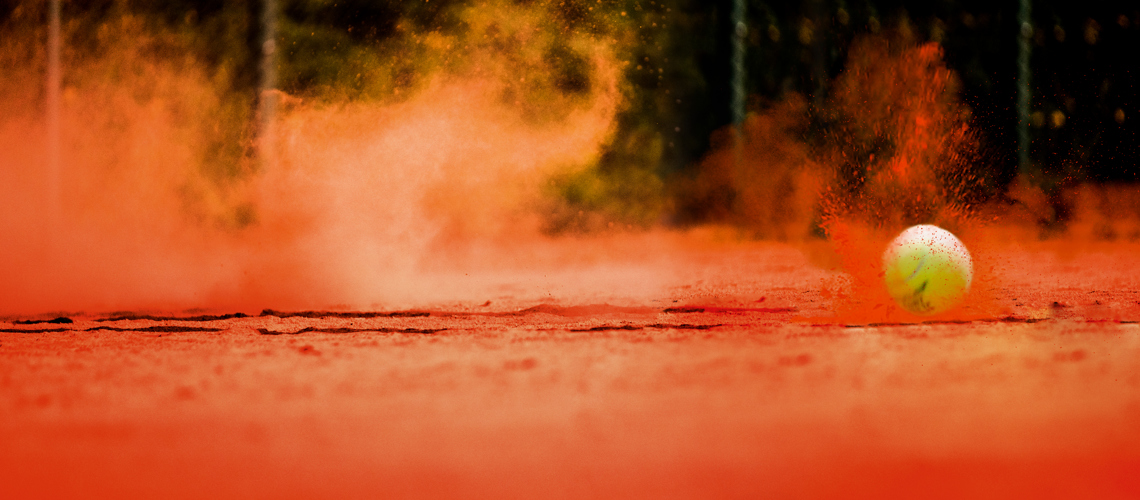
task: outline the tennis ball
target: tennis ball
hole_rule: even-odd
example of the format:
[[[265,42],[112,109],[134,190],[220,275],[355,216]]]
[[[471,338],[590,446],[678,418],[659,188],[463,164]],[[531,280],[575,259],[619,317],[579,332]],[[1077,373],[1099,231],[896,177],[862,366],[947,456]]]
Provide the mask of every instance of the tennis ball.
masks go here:
[[[883,256],[884,278],[888,292],[901,307],[916,314],[933,314],[951,309],[960,303],[969,291],[973,276],[973,266],[971,256],[961,241],[950,232],[933,225],[916,225],[903,231],[890,243]]]

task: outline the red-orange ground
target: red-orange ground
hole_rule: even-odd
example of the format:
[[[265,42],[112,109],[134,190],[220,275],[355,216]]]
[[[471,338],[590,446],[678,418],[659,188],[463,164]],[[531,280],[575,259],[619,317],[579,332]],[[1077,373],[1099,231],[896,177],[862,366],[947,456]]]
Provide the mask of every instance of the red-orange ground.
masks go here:
[[[1070,247],[1040,243],[1006,248],[988,286],[998,313],[988,320],[904,325],[847,324],[823,286],[834,274],[815,268],[798,252],[775,246],[742,247],[730,255],[713,255],[659,301],[604,306],[584,296],[550,304],[504,296],[412,314],[310,317],[284,314],[224,319],[111,318],[107,315],[75,315],[71,324],[0,321],[0,498],[345,498],[412,497],[538,498],[562,497],[718,498],[1140,498],[1140,323],[1140,253],[1134,244]]]

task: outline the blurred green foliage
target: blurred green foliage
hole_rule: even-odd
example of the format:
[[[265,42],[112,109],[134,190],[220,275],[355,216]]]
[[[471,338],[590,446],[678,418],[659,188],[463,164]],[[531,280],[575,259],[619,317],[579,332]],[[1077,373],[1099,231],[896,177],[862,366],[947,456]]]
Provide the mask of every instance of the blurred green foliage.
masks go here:
[[[590,169],[552,179],[550,230],[591,230],[602,224],[648,225],[662,221],[700,221],[700,210],[677,202],[672,185],[691,179],[709,149],[712,134],[729,123],[731,0],[513,0],[498,5],[509,18],[511,8],[545,13],[539,36],[523,47],[520,26],[480,19],[475,13],[493,8],[477,0],[281,0],[277,39],[280,89],[308,100],[398,100],[442,72],[476,72],[469,57],[476,49],[500,51],[513,63],[499,70],[546,73],[566,99],[590,90],[591,76],[582,40],[609,41],[624,64],[624,102],[611,139]],[[896,29],[917,43],[932,41],[944,46],[946,65],[959,76],[961,96],[980,144],[977,161],[984,163],[989,192],[998,193],[1018,174],[1015,163],[1016,3],[952,0],[919,3],[896,0],[807,0],[788,2],[746,0],[746,90],[752,112],[764,112],[793,95],[806,95],[813,126],[803,140],[816,145],[829,134],[826,109],[832,83],[846,65],[848,49],[856,38]],[[1053,192],[1080,180],[1131,180],[1140,175],[1136,160],[1138,109],[1135,88],[1140,63],[1133,52],[1140,42],[1140,11],[1130,2],[1034,1],[1033,171],[1025,173]],[[135,16],[159,37],[148,49],[165,58],[191,57],[201,62],[222,97],[215,140],[204,148],[203,170],[220,185],[241,178],[248,170],[259,77],[261,2],[213,0],[95,0],[64,3],[66,47],[96,55],[107,43],[98,34],[123,16]],[[40,0],[0,1],[0,31],[43,37],[47,2]],[[535,84],[515,88],[532,104],[552,97]]]

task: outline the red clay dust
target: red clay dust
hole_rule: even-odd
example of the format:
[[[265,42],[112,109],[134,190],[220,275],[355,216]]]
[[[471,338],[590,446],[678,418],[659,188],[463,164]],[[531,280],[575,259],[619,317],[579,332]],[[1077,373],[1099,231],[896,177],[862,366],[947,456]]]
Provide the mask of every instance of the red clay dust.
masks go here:
[[[0,42],[0,265],[0,498],[1140,498],[1140,273],[1140,198],[1131,186],[1083,186],[1067,192],[1075,216],[1065,231],[1041,232],[1042,193],[1021,180],[1007,191],[1017,203],[989,203],[969,118],[937,45],[859,40],[827,106],[830,135],[817,144],[802,139],[808,100],[793,96],[748,118],[738,133],[721,133],[683,196],[699,200],[726,189],[737,195],[711,207],[709,224],[557,234],[544,230],[553,178],[594,166],[629,101],[618,41],[556,31],[536,5],[497,4],[463,11],[467,33],[413,33],[424,51],[420,83],[382,100],[282,95],[270,142],[249,132],[230,145],[232,125],[247,117],[197,60],[151,49],[166,42],[129,16],[99,33],[107,50],[64,52],[58,185],[50,173],[41,89],[45,58],[32,39]],[[881,253],[899,230],[916,223],[934,223],[956,234],[974,255],[975,282],[964,305],[936,316],[915,316],[896,306],[882,283]],[[562,93],[530,44],[563,35],[588,57],[588,91]],[[509,35],[522,49],[506,53],[479,41]],[[461,63],[442,62],[460,43],[470,56]]]

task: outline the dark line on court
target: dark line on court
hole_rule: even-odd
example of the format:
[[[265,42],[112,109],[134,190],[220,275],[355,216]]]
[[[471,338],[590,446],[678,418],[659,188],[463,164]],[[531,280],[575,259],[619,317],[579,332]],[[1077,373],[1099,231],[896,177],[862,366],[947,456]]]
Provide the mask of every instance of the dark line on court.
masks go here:
[[[906,326],[935,325],[963,325],[979,323],[1018,323],[1031,324],[1053,320],[1050,318],[1022,318],[1009,316],[1000,318],[990,319],[966,320],[937,320],[917,322],[882,322],[859,324],[842,324],[847,328],[860,328],[883,327]]]
[[[598,304],[566,307],[547,304],[542,304],[514,312],[502,313],[491,313],[497,316],[513,316],[542,313],[560,316],[593,316],[607,314],[653,314],[656,310],[646,307],[635,307],[615,306],[607,304]]]
[[[58,332],[73,331],[72,329],[64,328],[52,328],[50,329],[0,329],[0,332],[5,333],[53,333]]]
[[[431,312],[421,311],[370,312],[360,311],[346,312],[312,311],[284,312],[270,309],[266,309],[261,312],[260,316],[273,316],[281,318],[289,318],[296,317],[316,319],[321,318],[391,318],[416,317],[423,317],[430,316]]]
[[[1010,316],[1005,317],[994,320],[984,320],[981,322],[992,322],[1015,323],[1023,323],[1032,324],[1045,321],[1049,321],[1053,318],[1022,318]]]
[[[433,334],[447,330],[446,328],[432,329],[399,328],[324,328],[306,327],[302,329],[294,331],[279,331],[260,328],[257,331],[262,335],[296,335],[304,333],[331,333],[335,334],[352,333],[394,333],[417,334]]]
[[[672,307],[664,309],[663,313],[704,313],[706,308],[697,307]]]
[[[697,330],[706,330],[725,325],[722,324],[694,325],[695,324],[652,324],[646,326],[650,328],[663,329]]]
[[[698,325],[690,324],[659,324],[650,324],[641,326],[637,325],[603,325],[594,327],[570,329],[567,331],[576,332],[587,332],[624,330],[628,331],[641,330],[649,328],[656,329],[700,330],[706,330],[725,325],[721,324]]]
[[[173,316],[162,316],[146,315],[126,314],[93,320],[96,322],[111,322],[135,320],[166,321],[182,321],[195,322],[216,321],[249,317],[248,315],[238,312],[239,313],[216,315],[203,315],[183,317]]]
[[[576,332],[610,331],[621,330],[641,330],[647,327],[644,326],[628,325],[603,325],[594,327],[570,329],[567,331]]]
[[[225,329],[219,328],[197,327],[175,326],[156,326],[140,328],[121,328],[105,326],[99,326],[83,330],[87,332],[105,330],[105,331],[126,332],[163,333],[211,332],[223,331]]]
[[[664,313],[746,313],[750,312],[761,313],[789,313],[798,311],[795,307],[780,307],[758,308],[711,307],[671,307],[663,310]]]
[[[73,320],[69,318],[65,317],[58,317],[53,319],[47,320],[18,320],[13,322],[14,324],[21,325],[46,324],[72,324]]]

